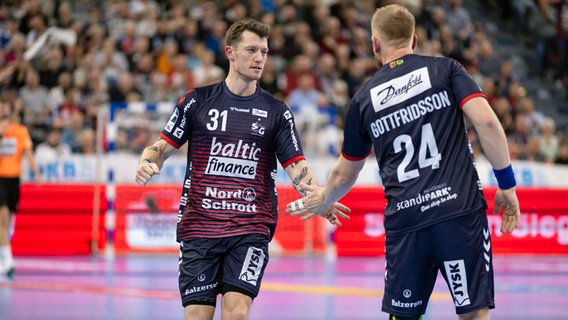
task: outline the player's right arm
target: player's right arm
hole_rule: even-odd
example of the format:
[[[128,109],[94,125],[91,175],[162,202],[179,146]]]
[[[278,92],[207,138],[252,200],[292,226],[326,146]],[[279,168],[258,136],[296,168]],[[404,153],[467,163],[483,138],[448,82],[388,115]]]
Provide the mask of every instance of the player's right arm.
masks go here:
[[[142,153],[137,167],[135,180],[140,186],[145,186],[154,174],[159,174],[162,167],[166,159],[177,149],[165,140],[159,138],[155,143],[145,148]]]
[[[365,164],[365,159],[354,161],[346,159],[342,154],[337,160],[330,172],[324,189],[316,185],[308,185],[304,183],[300,183],[300,188],[306,191],[308,195],[301,199],[303,208],[299,209],[295,204],[288,203],[286,211],[293,216],[301,215],[301,220],[309,219],[317,215],[321,215],[328,210],[349,191],[356,181],[360,172]]]
[[[521,217],[519,205],[515,189],[515,182],[512,170],[508,146],[504,130],[493,110],[485,98],[480,97],[476,97],[466,101],[462,107],[463,111],[474,127],[479,137],[481,146],[486,157],[492,166],[499,184],[499,188],[494,199],[495,207],[494,212],[498,213],[503,209],[503,216],[501,228],[501,232],[511,232],[519,225]]]

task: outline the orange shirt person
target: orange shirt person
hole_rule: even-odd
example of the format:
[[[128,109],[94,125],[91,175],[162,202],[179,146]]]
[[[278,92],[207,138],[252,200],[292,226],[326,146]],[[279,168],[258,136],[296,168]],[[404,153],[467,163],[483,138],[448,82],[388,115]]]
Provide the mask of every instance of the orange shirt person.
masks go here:
[[[12,106],[10,102],[3,100],[0,103],[0,275],[12,276],[15,269],[15,265],[10,244],[10,224],[11,216],[18,210],[18,206],[20,195],[20,178],[22,167],[22,158],[25,156],[34,173],[36,182],[41,182],[41,176],[33,155],[32,142],[27,128],[14,120],[12,113]]]

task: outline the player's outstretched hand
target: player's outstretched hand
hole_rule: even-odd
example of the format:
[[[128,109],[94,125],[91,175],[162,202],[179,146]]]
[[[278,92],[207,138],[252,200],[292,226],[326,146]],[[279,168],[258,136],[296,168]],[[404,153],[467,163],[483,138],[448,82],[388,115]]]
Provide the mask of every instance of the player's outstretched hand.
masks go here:
[[[307,220],[315,216],[319,215],[325,218],[333,225],[340,226],[342,225],[338,217],[349,220],[350,217],[346,214],[351,212],[350,208],[338,202],[331,204],[327,204],[323,190],[320,186],[301,183],[300,188],[307,191],[308,195],[300,199],[288,203],[286,207],[286,212],[290,213],[293,216],[301,216],[299,220]]]
[[[160,169],[156,163],[150,163],[143,161],[137,166],[135,181],[141,186],[145,186],[151,178],[153,175],[158,174],[160,173]]]
[[[502,211],[502,220],[500,232],[505,233],[512,233],[516,227],[520,224],[521,217],[519,204],[515,188],[511,188],[506,190],[498,189],[495,195],[494,202],[495,207],[494,212],[496,215]]]

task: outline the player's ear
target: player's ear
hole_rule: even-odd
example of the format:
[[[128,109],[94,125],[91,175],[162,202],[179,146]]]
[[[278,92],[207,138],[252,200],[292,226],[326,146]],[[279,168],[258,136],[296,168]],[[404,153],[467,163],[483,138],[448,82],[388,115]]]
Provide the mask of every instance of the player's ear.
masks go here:
[[[226,46],[225,48],[225,52],[227,57],[229,61],[234,61],[234,54],[233,47],[231,46]]]
[[[376,37],[373,34],[372,39],[373,52],[375,56],[380,56],[380,40]]]
[[[417,35],[418,34],[414,33],[412,43],[412,49],[414,50],[417,44],[418,38],[417,39]]]

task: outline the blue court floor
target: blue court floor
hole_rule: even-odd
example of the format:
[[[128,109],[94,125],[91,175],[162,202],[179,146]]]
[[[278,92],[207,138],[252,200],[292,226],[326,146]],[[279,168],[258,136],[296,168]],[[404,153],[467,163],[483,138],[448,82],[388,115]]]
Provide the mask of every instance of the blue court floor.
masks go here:
[[[139,320],[160,319],[182,319],[183,312],[177,290],[177,255],[173,254],[157,255],[137,255],[119,256],[112,260],[101,257],[16,257],[17,272],[13,280],[0,279],[0,320],[6,320],[135,319]],[[250,320],[341,320],[386,319],[386,315],[380,311],[384,271],[384,259],[380,258],[272,257],[263,282],[260,296],[254,301]],[[491,311],[492,319],[532,320],[537,319],[568,319],[568,256],[540,256],[495,256],[496,296],[497,308]],[[424,319],[456,319],[453,304],[440,275]],[[218,311],[215,319],[221,319]]]

